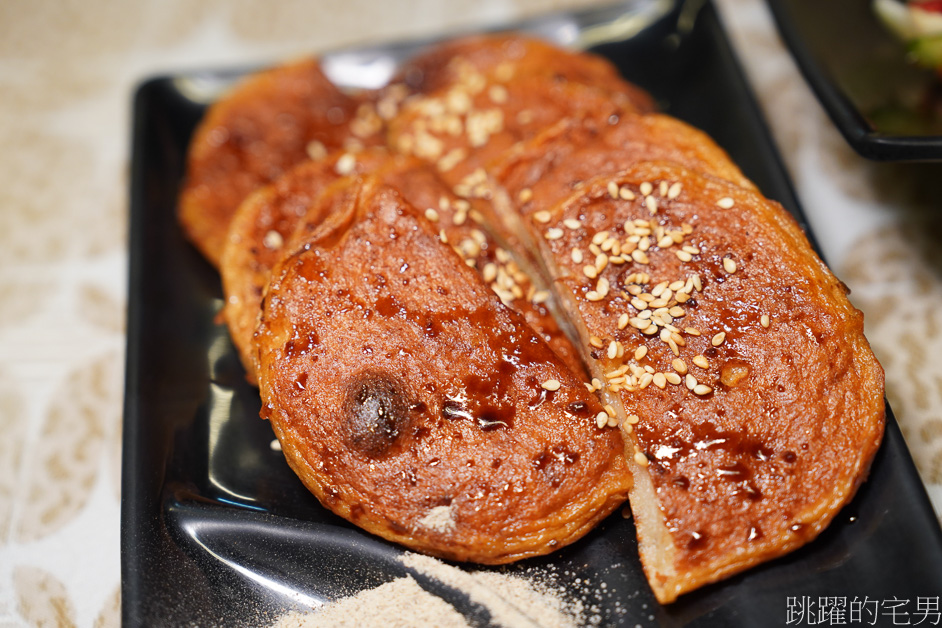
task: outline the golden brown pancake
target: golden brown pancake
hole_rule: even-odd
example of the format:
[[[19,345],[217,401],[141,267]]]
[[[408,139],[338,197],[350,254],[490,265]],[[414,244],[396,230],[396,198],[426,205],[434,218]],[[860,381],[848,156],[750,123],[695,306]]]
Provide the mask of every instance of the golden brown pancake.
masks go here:
[[[324,76],[316,59],[307,59],[253,74],[241,82],[224,97],[210,107],[196,131],[188,152],[186,179],[179,201],[179,219],[188,237],[214,266],[218,266],[230,220],[243,199],[258,187],[274,180],[295,164],[351,143],[356,146],[376,144],[383,136],[370,125],[350,125],[356,118],[360,101],[341,92]]]
[[[389,124],[388,141],[391,148],[404,154],[414,155],[435,164],[445,179],[454,185],[472,185],[481,168],[521,141],[531,138],[562,119],[579,115],[590,115],[603,119],[634,109],[631,101],[622,94],[579,83],[558,80],[546,74],[522,75],[511,82],[468,80],[447,86],[418,98],[408,99]]]
[[[646,575],[660,602],[790,551],[812,540],[855,494],[881,441],[884,421],[883,372],[864,337],[862,316],[846,299],[846,289],[821,262],[792,218],[777,204],[743,187],[668,163],[640,163],[618,174],[598,176],[553,209],[547,223],[531,220],[572,317],[581,327],[583,350],[605,401],[615,407],[625,429],[635,481],[631,498]]]
[[[642,115],[625,112],[618,116],[600,118],[584,116],[564,119],[527,142],[522,142],[505,152],[487,166],[488,173],[502,186],[524,215],[553,208],[555,204],[569,196],[581,184],[599,174],[616,172],[642,161],[670,161],[694,170],[722,178],[749,189],[755,188],[723,150],[703,132],[673,117],[655,113]]]
[[[409,60],[400,69],[391,83],[406,85],[411,93],[428,94],[463,83],[473,87],[482,80],[506,85],[524,77],[541,76],[551,78],[558,83],[576,83],[624,95],[639,112],[653,110],[653,101],[647,93],[623,79],[617,69],[606,59],[589,53],[570,51],[531,36],[511,32],[502,34],[475,35],[454,39],[439,44]]]
[[[473,270],[441,240],[434,226],[390,188],[370,180],[349,186],[345,202],[323,224],[307,247],[279,264],[264,303],[258,336],[260,385],[264,417],[270,419],[291,466],[323,505],[368,531],[416,550],[450,559],[496,564],[550,552],[581,537],[623,501],[630,483],[617,430],[596,426],[600,402],[516,313],[506,308]]]
[[[550,312],[550,292],[524,269],[493,235],[490,204],[482,199],[460,200],[424,161],[397,155],[391,155],[379,147],[356,153],[337,153],[325,160],[302,163],[272,184],[257,191],[244,202],[233,219],[220,267],[226,301],[224,315],[250,382],[255,383],[255,351],[253,337],[263,294],[269,282],[272,269],[281,258],[304,245],[334,209],[336,198],[350,184],[340,179],[375,172],[386,184],[395,188],[410,204],[421,209],[425,219],[433,222],[440,235],[473,268],[501,299],[504,304],[518,311],[575,373],[584,373],[581,358]]]

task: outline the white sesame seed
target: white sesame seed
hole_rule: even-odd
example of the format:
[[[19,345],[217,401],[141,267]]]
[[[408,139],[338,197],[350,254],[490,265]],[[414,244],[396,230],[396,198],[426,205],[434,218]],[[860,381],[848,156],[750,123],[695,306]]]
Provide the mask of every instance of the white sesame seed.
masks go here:
[[[607,423],[608,423],[609,417],[605,412],[599,412],[596,418],[597,427],[600,428],[606,427]]]
[[[702,384],[698,384],[693,388],[693,392],[697,395],[702,396],[706,395],[712,392],[712,387]]]
[[[668,191],[668,185],[667,181],[661,181],[658,187],[659,195],[663,197],[667,195]]]
[[[635,194],[626,186],[622,186],[619,191],[619,197],[623,200],[631,201],[636,198]]]
[[[337,161],[335,165],[335,171],[339,174],[345,176],[351,174],[356,164],[356,160],[354,155],[349,153],[344,153]]]
[[[681,192],[682,187],[680,182],[676,182],[671,185],[668,191],[667,198],[672,200],[677,198]]]
[[[529,188],[522,188],[518,194],[518,201],[521,203],[525,203],[530,201],[533,196],[533,191]]]
[[[603,344],[602,339],[596,336],[590,336],[589,341],[590,345],[596,348],[602,348]]]
[[[558,228],[550,228],[546,233],[544,237],[548,240],[557,240],[563,238],[564,234],[563,230]]]
[[[733,199],[729,197],[720,198],[716,203],[717,206],[723,209],[729,209],[733,207],[734,203]]]
[[[615,341],[611,341],[608,347],[607,355],[609,359],[615,359],[617,355],[617,346]]]
[[[551,219],[551,212],[544,210],[534,213],[533,218],[537,221],[544,224],[548,223]]]
[[[716,347],[722,345],[725,340],[726,336],[726,332],[720,332],[712,337],[711,342],[712,346]]]
[[[658,209],[658,205],[655,197],[651,196],[647,196],[644,201],[645,205],[651,215],[656,213]]]
[[[685,377],[685,385],[688,389],[693,390],[698,384],[697,380],[693,375],[688,373]]]
[[[644,389],[652,383],[654,377],[651,373],[646,373],[640,377],[638,385],[640,389]]]
[[[580,221],[572,218],[568,218],[563,221],[563,224],[568,228],[572,230],[578,229],[582,226]]]
[[[649,182],[645,181],[640,184],[639,190],[644,197],[650,195],[653,190],[653,185]]]
[[[678,259],[683,262],[689,262],[692,260],[692,256],[689,252],[681,250],[676,250],[678,251],[673,251]]]
[[[673,385],[679,385],[682,380],[680,376],[676,373],[666,373],[665,376],[667,382]]]
[[[701,335],[700,331],[695,328],[691,327],[684,327],[684,332],[690,335],[695,336],[699,336]]]
[[[595,279],[597,277],[598,273],[595,266],[587,265],[583,267],[583,274],[587,277],[591,279]]]
[[[737,268],[736,262],[731,258],[727,257],[723,259],[723,265],[724,269],[727,273],[732,274],[736,272]]]
[[[608,418],[607,425],[608,427],[613,428],[617,426],[618,422],[616,417],[612,416]]]
[[[571,258],[574,263],[579,264],[583,262],[584,258],[583,254],[581,250],[577,248],[573,248],[571,254]]]
[[[664,373],[658,372],[653,375],[652,382],[654,385],[661,389],[665,389],[667,382]]]
[[[634,358],[639,361],[645,357],[648,353],[648,349],[646,345],[640,345],[636,350],[634,354]]]
[[[693,363],[697,366],[705,369],[709,367],[709,362],[707,358],[701,354],[696,356],[692,359]]]
[[[561,384],[558,380],[554,379],[548,379],[541,384],[542,388],[548,391],[555,391],[560,390]]]
[[[675,358],[671,364],[675,371],[681,375],[685,375],[688,371],[687,365],[683,360],[679,358]]]
[[[622,313],[619,317],[617,325],[620,330],[627,328],[630,316],[626,313]]]
[[[425,218],[432,222],[437,222],[439,219],[439,214],[435,209],[431,208],[427,208],[425,211]]]
[[[265,235],[263,239],[263,243],[266,248],[270,250],[280,249],[284,242],[283,237],[277,230],[270,230]]]
[[[770,319],[768,315],[762,315],[760,319],[760,323],[764,328],[768,328],[770,325]]]
[[[619,194],[619,190],[618,185],[615,181],[609,181],[607,185],[607,190],[612,198],[614,199],[618,198]]]
[[[639,451],[634,454],[634,461],[640,466],[644,467],[648,466],[649,462],[646,456],[641,452]]]

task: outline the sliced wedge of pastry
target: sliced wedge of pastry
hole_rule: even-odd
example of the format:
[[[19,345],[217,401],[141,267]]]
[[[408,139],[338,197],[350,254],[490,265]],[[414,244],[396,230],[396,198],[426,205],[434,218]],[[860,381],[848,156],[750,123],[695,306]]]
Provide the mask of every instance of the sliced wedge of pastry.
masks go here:
[[[547,553],[579,538],[625,499],[630,483],[618,430],[610,428],[599,400],[515,311],[508,309],[463,258],[442,241],[437,229],[390,187],[375,179],[351,182],[335,209],[302,250],[280,262],[265,298],[258,333],[258,371],[264,417],[270,419],[291,467],[325,506],[367,530],[408,547],[445,558],[495,564]]]

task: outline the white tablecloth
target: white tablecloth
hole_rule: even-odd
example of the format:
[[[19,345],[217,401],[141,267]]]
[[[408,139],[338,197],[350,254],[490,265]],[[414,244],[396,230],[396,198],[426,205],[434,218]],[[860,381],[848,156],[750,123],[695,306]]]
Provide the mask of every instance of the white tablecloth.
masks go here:
[[[127,182],[132,89],[145,76],[194,68],[238,66],[365,42],[385,41],[510,20],[535,12],[592,5],[585,1],[489,0],[397,2],[350,0],[341,3],[298,0],[276,3],[168,0],[140,2],[88,1],[49,3],[10,0],[0,5],[0,342],[0,625],[107,626],[119,625],[119,489],[127,254]],[[776,35],[767,7],[758,0],[717,0],[814,229],[833,268],[853,290],[852,299],[866,314],[868,335],[887,372],[887,393],[937,510],[942,504],[942,361],[942,235],[938,166],[874,165],[855,155],[843,142],[804,83]]]

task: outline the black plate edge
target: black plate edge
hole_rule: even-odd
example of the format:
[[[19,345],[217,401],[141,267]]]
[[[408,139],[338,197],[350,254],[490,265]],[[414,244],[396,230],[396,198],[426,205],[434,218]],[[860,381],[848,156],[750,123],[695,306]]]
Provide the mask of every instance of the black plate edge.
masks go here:
[[[831,119],[846,140],[862,157],[876,161],[899,161],[910,162],[942,160],[942,136],[906,136],[886,135],[876,132],[837,85],[815,55],[807,48],[797,26],[783,0],[766,0],[772,12],[777,29],[796,62],[803,76],[818,98]]]

